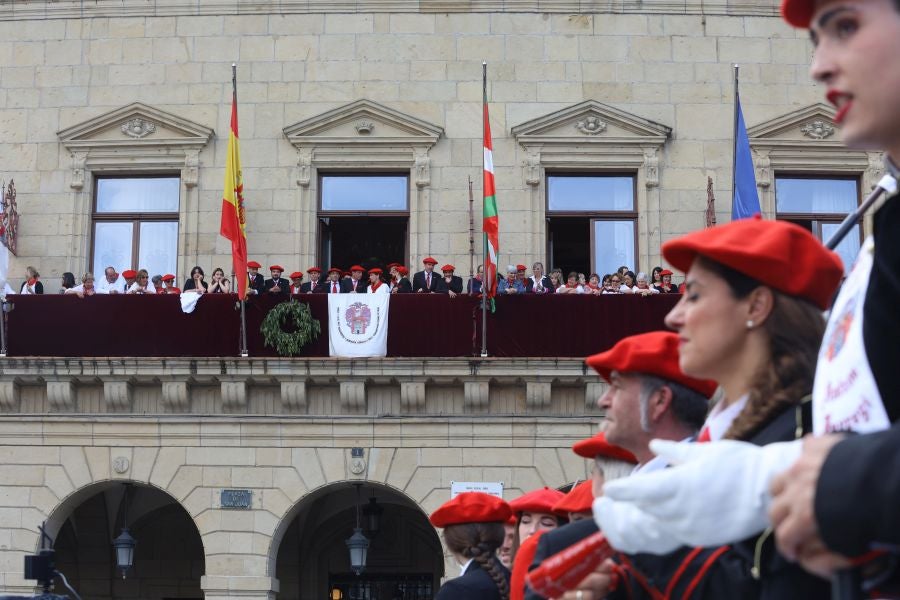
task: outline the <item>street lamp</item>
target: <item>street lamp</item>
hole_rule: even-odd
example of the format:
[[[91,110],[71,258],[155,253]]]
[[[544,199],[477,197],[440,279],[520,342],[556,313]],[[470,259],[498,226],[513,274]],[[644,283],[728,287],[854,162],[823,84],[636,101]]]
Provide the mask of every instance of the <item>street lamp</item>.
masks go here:
[[[128,496],[130,489],[130,484],[124,484],[125,488],[122,501],[123,505],[123,525],[121,533],[113,542],[113,547],[115,551],[117,568],[121,570],[123,579],[125,579],[127,572],[133,567],[134,553],[136,542],[134,537],[130,535],[127,524]]]
[[[360,524],[360,509],[359,502],[360,488],[361,484],[355,484],[357,491],[356,516],[356,526],[352,535],[345,542],[350,553],[350,562],[352,571],[358,576],[364,571],[366,564],[369,541],[363,534]]]
[[[122,531],[118,537],[113,541],[113,545],[116,555],[117,568],[121,570],[123,579],[125,579],[127,572],[133,567],[134,549],[137,541],[131,536],[127,527],[123,527]]]

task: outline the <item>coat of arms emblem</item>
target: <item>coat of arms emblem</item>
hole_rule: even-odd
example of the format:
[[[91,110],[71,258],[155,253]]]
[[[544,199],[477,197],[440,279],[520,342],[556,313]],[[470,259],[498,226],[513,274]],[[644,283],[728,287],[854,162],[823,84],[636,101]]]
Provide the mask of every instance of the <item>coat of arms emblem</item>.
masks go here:
[[[355,302],[348,307],[344,315],[346,322],[352,334],[357,335],[364,335],[371,320],[371,312],[368,306],[360,302]]]

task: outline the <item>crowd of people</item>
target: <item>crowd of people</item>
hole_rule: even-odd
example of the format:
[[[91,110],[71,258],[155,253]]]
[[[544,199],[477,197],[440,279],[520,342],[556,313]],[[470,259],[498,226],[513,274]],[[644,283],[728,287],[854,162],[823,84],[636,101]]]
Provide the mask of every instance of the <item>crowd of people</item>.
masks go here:
[[[436,272],[437,261],[431,257],[425,257],[422,270],[409,277],[409,268],[397,263],[387,264],[387,274],[379,267],[367,268],[354,264],[347,271],[333,267],[324,272],[318,267],[310,267],[305,274],[297,270],[284,278],[284,267],[275,264],[269,267],[270,277],[266,278],[259,272],[262,267],[257,261],[248,261],[248,295],[272,294],[289,295],[316,293],[439,293],[454,297],[460,294],[481,295],[484,282],[483,266],[479,266],[476,273],[465,285],[452,264],[445,264]],[[505,278],[498,275],[497,294],[591,294],[596,295],[617,294],[650,295],[664,293],[681,293],[681,289],[672,282],[673,271],[660,267],[654,268],[650,276],[642,272],[636,274],[624,265],[616,273],[603,275],[570,272],[564,280],[561,269],[555,269],[546,275],[542,263],[534,262],[529,276],[527,267],[522,264],[508,266]],[[91,272],[84,273],[79,284],[71,272],[63,273],[59,293],[83,297],[98,294],[137,294],[230,293],[238,291],[221,268],[215,268],[208,282],[201,266],[195,266],[181,288],[175,286],[175,274],[150,275],[146,269],[117,271],[115,267],[107,266],[99,282]],[[26,280],[20,288],[20,294],[44,294],[44,288],[37,271],[29,265]]]

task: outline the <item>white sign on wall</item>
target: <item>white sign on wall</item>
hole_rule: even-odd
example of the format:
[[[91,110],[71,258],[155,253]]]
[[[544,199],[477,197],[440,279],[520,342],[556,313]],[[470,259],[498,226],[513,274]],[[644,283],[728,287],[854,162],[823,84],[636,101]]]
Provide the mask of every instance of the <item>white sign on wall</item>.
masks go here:
[[[479,492],[493,495],[502,499],[503,495],[503,482],[459,482],[453,481],[451,484],[451,499],[461,493],[468,492]]]

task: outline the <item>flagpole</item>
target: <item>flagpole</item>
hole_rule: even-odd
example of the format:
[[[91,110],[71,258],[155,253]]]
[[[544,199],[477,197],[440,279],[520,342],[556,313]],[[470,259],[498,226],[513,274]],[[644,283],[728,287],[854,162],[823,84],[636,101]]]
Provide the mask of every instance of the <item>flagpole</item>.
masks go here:
[[[488,240],[487,233],[483,232],[483,263],[484,267],[482,285],[482,340],[481,357],[484,358],[488,356],[487,351],[487,306],[488,296],[487,298],[488,283],[487,279],[489,275],[487,266],[488,262]],[[487,95],[486,62],[483,62],[483,99],[486,104]]]
[[[246,298],[239,298],[241,315],[241,340],[240,353],[242,358],[247,358],[249,355],[247,344],[246,321],[246,314],[245,312]],[[237,106],[236,66],[236,63],[232,63],[233,104],[233,106]],[[240,287],[236,279],[237,275],[232,273],[232,282],[238,286],[238,292],[240,295]],[[246,272],[241,276],[247,277]],[[232,265],[234,264],[232,260]]]
[[[733,142],[732,187],[731,191],[732,207],[732,212],[734,209],[734,204],[736,184],[738,129],[738,114],[739,92],[739,65],[734,63],[733,68],[734,91],[733,98]]]

